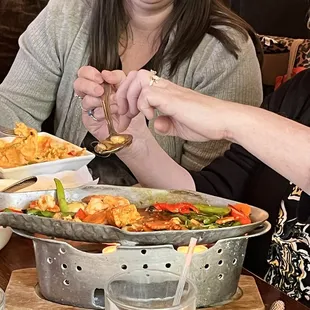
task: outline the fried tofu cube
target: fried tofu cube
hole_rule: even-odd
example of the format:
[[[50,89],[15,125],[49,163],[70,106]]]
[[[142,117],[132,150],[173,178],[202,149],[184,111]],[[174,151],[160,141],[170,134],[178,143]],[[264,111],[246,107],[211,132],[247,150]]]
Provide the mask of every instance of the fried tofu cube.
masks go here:
[[[91,223],[96,224],[108,224],[107,217],[107,212],[105,209],[104,211],[100,211],[93,214],[90,214],[86,216],[83,220],[83,222]]]
[[[106,212],[106,217],[108,224],[121,228],[125,226],[134,224],[135,222],[141,218],[141,216],[138,212],[136,206],[132,204],[129,205],[116,207],[107,209]]]

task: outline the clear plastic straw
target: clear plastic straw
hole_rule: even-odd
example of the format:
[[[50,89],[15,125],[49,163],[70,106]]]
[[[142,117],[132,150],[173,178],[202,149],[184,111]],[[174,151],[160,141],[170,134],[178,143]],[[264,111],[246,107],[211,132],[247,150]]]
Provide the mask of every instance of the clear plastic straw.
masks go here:
[[[197,240],[196,238],[191,238],[186,256],[185,264],[183,268],[182,274],[181,274],[177,288],[175,298],[174,296],[173,306],[178,306],[181,302],[181,300],[183,293],[187,277],[188,272],[191,262],[195,246],[196,246]]]

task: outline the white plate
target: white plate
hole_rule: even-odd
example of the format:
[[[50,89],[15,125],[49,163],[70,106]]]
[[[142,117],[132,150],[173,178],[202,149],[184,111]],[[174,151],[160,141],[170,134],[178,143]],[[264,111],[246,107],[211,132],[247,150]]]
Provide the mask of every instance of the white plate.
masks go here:
[[[11,228],[8,227],[4,228],[1,226],[0,227],[0,250],[4,248],[10,239],[12,234],[12,232]]]
[[[7,179],[14,179],[19,180],[26,177],[30,176],[45,175],[56,173],[62,171],[74,170],[75,171],[88,164],[95,156],[92,152],[86,151],[85,154],[80,156],[41,163],[39,163],[23,166],[11,168],[0,168],[0,178]],[[49,134],[44,132],[42,132],[37,135],[41,136],[45,136],[49,137],[58,142],[63,143],[68,143],[68,142],[55,136]],[[7,137],[3,138],[0,138],[0,140],[8,141],[12,141],[15,137]],[[74,145],[75,149],[81,150],[81,148]]]

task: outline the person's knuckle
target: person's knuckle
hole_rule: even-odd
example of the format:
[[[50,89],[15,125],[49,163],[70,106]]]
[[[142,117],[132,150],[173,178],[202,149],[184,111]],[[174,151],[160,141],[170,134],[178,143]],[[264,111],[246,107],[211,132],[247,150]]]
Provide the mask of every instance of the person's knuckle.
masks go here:
[[[85,66],[84,65],[84,69],[86,73],[93,72],[95,71],[95,68],[89,65]]]
[[[86,94],[83,99],[83,102],[88,103],[91,97],[92,96],[90,96]]]
[[[92,108],[95,108],[96,106],[94,99],[95,98],[89,95],[86,95],[83,99],[83,106],[86,106],[84,107],[88,109]]]
[[[139,69],[139,74],[143,76],[148,75],[149,75],[150,71],[149,71],[145,69],[141,69],[140,71]]]
[[[77,76],[80,77],[81,76],[83,71],[83,67],[79,68],[79,69],[77,73]]]
[[[143,79],[148,76],[149,76],[149,72],[147,70],[141,69],[143,70],[139,70],[137,73],[137,77],[139,80]]]
[[[152,91],[151,87],[149,86],[150,87],[146,87],[142,88],[141,93],[142,98],[146,99],[147,98],[151,95]]]
[[[82,66],[78,71],[78,76],[80,77],[84,77],[86,75],[88,68],[88,66]]]
[[[115,71],[111,71],[111,73],[115,78],[119,78],[120,80],[124,75],[125,77],[125,73],[121,70],[113,70]]]
[[[137,74],[137,71],[133,70],[134,71],[130,71],[127,76],[128,78],[132,78],[133,77]]]

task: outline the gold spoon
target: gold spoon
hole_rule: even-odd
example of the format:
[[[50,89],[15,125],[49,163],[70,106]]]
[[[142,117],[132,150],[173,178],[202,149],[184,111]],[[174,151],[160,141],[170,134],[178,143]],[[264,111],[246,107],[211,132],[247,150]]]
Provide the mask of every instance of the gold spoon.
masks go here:
[[[98,142],[94,149],[97,154],[108,156],[112,154],[117,152],[125,147],[129,146],[132,142],[134,136],[127,134],[121,134],[117,133],[114,127],[110,107],[110,103],[111,85],[104,83],[104,94],[102,102],[102,106],[105,116],[109,133],[108,137],[105,141]]]

